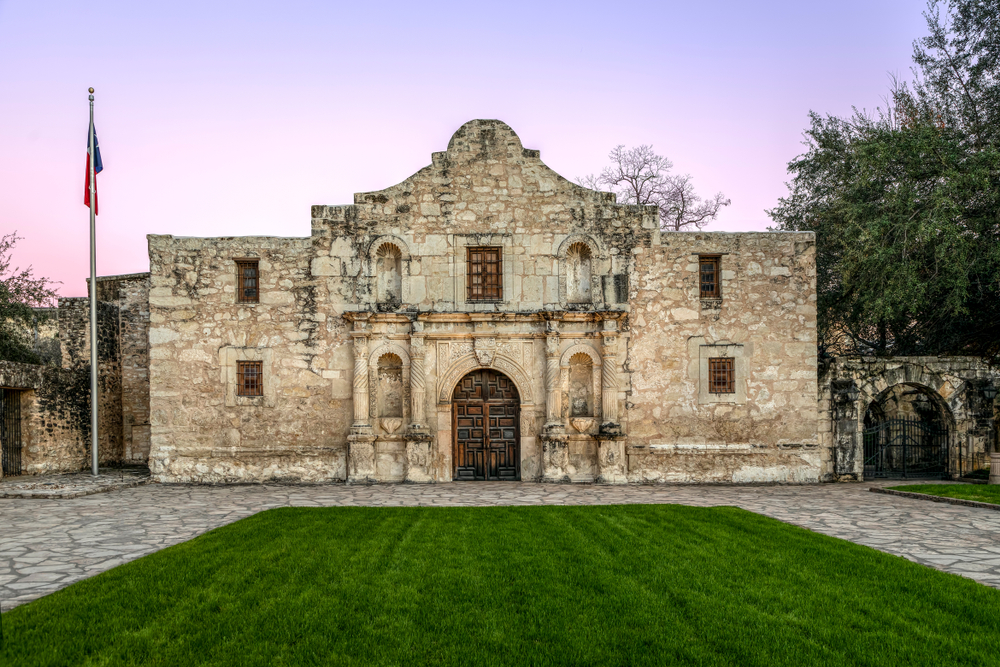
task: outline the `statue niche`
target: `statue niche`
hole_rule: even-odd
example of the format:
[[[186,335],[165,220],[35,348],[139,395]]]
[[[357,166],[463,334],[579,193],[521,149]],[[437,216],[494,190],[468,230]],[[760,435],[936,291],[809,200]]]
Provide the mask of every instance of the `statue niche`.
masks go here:
[[[400,307],[402,300],[402,253],[396,245],[388,242],[383,244],[377,249],[375,270],[376,276],[376,302],[380,311],[395,310]]]
[[[594,417],[593,409],[594,403],[593,384],[594,368],[591,357],[583,353],[576,353],[569,360],[569,385],[568,389],[569,399],[570,417]]]
[[[385,431],[391,434],[396,432],[403,423],[404,415],[404,392],[403,363],[401,358],[395,354],[389,353],[383,355],[378,359],[377,374],[377,412],[380,424]]]
[[[593,299],[591,286],[592,276],[592,255],[591,250],[587,244],[580,242],[572,244],[566,254],[566,265],[567,269],[566,284],[567,302],[572,303],[592,303]]]

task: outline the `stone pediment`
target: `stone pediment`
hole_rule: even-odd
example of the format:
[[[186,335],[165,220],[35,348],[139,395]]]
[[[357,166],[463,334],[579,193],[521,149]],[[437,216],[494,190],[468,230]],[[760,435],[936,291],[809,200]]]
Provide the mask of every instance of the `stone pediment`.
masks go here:
[[[400,183],[382,190],[354,194],[354,206],[313,206],[314,226],[323,221],[339,221],[361,228],[380,227],[420,230],[426,233],[447,233],[506,232],[517,226],[527,227],[526,233],[567,233],[586,219],[607,221],[615,217],[625,222],[625,227],[641,228],[645,211],[641,208],[616,205],[614,194],[589,189],[567,180],[543,163],[537,150],[524,148],[518,135],[506,124],[498,120],[473,120],[460,127],[451,138],[445,151],[432,153],[432,163]]]
[[[511,127],[499,120],[481,119],[467,122],[452,135],[446,151],[432,153],[432,164],[401,183],[384,190],[354,194],[355,205],[388,203],[407,198],[419,189],[420,182],[429,174],[437,185],[479,181],[472,190],[473,194],[483,195],[482,200],[496,201],[498,195],[523,195],[538,192],[551,194],[561,192],[577,200],[606,204],[615,202],[615,195],[582,187],[561,176],[542,162],[538,150],[524,149],[520,139]],[[491,192],[484,191],[490,184],[498,186]]]

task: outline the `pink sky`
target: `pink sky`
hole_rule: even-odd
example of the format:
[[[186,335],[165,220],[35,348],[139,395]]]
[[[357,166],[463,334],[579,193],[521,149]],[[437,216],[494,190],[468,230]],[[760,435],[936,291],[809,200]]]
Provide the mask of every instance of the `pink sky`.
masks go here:
[[[145,2],[0,0],[0,200],[0,232],[19,231],[15,262],[58,281],[61,296],[84,296],[88,270],[88,210],[82,205],[89,86],[96,87],[96,120],[105,168],[99,179],[98,272],[102,275],[147,271],[146,234],[307,236],[311,205],[351,203],[355,192],[387,188],[429,163],[463,121],[495,117],[508,123],[552,168],[570,179],[602,169],[613,146],[649,143],[674,162],[676,171],[692,174],[698,193],[722,191],[734,201],[709,230],[763,230],[769,223],[766,213],[786,191],[786,163],[799,153],[809,110],[844,115],[854,106],[871,109],[883,101],[890,71],[908,78],[912,40],[924,34],[923,1],[772,2],[641,2],[377,3],[202,1]]]

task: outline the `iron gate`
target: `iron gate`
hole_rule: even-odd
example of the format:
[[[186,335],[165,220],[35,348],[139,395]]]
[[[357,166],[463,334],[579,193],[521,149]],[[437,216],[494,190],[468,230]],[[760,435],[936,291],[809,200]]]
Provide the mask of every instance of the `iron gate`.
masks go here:
[[[22,448],[20,404],[21,394],[20,390],[0,388],[0,462],[4,476],[13,476],[20,475],[22,470],[21,455]]]
[[[866,479],[875,478],[940,478],[948,474],[948,430],[925,423],[918,419],[897,418],[885,420],[874,426],[864,430],[864,474]]]

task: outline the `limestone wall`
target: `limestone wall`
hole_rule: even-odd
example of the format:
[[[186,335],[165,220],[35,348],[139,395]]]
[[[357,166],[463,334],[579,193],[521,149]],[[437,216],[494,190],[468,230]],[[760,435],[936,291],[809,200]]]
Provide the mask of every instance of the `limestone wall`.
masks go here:
[[[0,387],[19,389],[21,397],[22,474],[35,474],[74,471],[83,467],[89,448],[88,432],[83,429],[84,420],[89,418],[88,378],[78,371],[49,366],[0,361]]]
[[[99,393],[98,424],[99,439],[98,443],[99,461],[102,465],[121,462],[123,454],[120,340],[118,308],[114,303],[99,300],[98,305],[98,389]],[[82,379],[87,405],[81,428],[89,452],[91,427],[90,414],[90,365],[89,298],[59,298],[59,332],[64,368],[72,371]],[[85,467],[89,460],[81,462]]]
[[[146,463],[149,455],[149,347],[148,343],[149,325],[149,273],[98,278],[100,299],[114,304],[117,310],[118,326],[118,362],[120,369],[121,422],[120,426],[122,442],[121,461],[132,463]]]
[[[310,240],[263,237],[228,239],[203,239],[150,236],[151,291],[150,302],[151,469],[157,480],[225,482],[270,479],[316,481],[346,478],[346,439],[351,417],[351,348],[339,298],[329,298],[325,281],[315,281],[310,271],[312,253]],[[258,257],[260,272],[260,304],[236,304],[236,273],[233,258]],[[236,365],[239,360],[258,360],[264,362],[264,397],[235,396]]]
[[[634,280],[630,298],[632,309],[627,369],[631,372],[628,390],[629,477],[631,481],[817,482],[828,453],[817,443],[817,397],[815,251],[812,233],[774,234],[683,233],[662,235],[660,245],[636,250]],[[736,393],[713,395],[707,392],[707,357],[735,357]],[[699,290],[698,255],[721,255],[721,300],[701,300]]]

